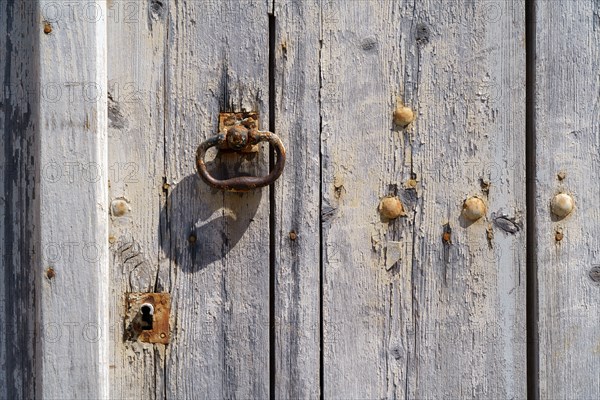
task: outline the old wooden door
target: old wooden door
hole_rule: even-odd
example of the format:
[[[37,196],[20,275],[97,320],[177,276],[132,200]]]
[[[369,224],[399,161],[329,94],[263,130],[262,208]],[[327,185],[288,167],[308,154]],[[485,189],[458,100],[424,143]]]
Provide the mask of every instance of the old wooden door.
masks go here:
[[[2,275],[0,282],[0,398],[220,399],[309,398],[598,398],[600,394],[600,248],[595,236],[599,228],[598,44],[600,40],[600,4],[596,1],[418,1],[166,0],[4,1],[0,3],[0,58],[3,94],[0,100],[2,215]],[[221,192],[206,185],[196,173],[195,154],[198,144],[219,132],[219,112],[258,111],[260,128],[278,133],[288,149],[284,174],[272,186],[245,193]],[[163,345],[129,334],[132,293],[167,293],[170,305]],[[277,160],[266,145],[255,154],[221,154],[211,162],[211,170],[221,176],[265,175]],[[575,201],[575,209],[563,219],[551,213],[551,200],[561,192]],[[404,215],[391,220],[381,216],[380,201],[389,196],[401,200]],[[466,219],[462,204],[473,196],[484,202],[484,217],[474,221]],[[416,119],[406,127],[394,123],[394,109],[403,105],[413,109]]]

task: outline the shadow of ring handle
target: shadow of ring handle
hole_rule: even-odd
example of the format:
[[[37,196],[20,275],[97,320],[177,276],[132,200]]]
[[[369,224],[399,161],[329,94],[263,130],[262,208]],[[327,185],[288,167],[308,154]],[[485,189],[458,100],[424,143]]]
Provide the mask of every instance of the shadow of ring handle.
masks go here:
[[[247,139],[243,142],[244,146],[251,146],[265,141],[270,143],[275,149],[277,156],[277,162],[272,171],[267,175],[263,177],[245,176],[231,178],[223,180],[216,179],[208,173],[204,159],[207,150],[212,147],[225,148],[230,148],[228,145],[228,134],[223,132],[208,139],[199,145],[196,156],[196,164],[198,172],[203,181],[214,188],[227,191],[243,192],[252,190],[269,185],[279,178],[283,171],[285,165],[286,155],[284,146],[279,137],[273,133],[266,131],[261,131],[253,130],[247,133]]]

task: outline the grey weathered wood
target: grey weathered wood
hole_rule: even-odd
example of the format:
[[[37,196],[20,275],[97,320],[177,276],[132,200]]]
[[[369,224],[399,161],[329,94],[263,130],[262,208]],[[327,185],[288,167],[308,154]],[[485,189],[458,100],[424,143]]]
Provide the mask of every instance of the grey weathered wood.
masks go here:
[[[35,194],[35,168],[39,163],[35,138],[35,131],[37,124],[38,92],[38,77],[36,44],[39,31],[35,10],[35,2],[12,2],[2,1],[0,5],[0,130],[1,136],[0,149],[0,267],[0,399],[35,398],[35,324],[34,283],[37,272],[32,257],[39,248],[35,243],[34,230],[36,219]]]
[[[35,209],[37,214],[35,225],[36,250],[35,259],[37,322],[39,334],[36,338],[36,398],[60,399],[109,398],[109,341],[108,328],[109,316],[108,223],[107,104],[106,87],[107,73],[105,3],[100,1],[85,2],[92,11],[88,14],[79,9],[67,14],[67,3],[50,0],[40,0],[37,4],[36,24],[39,49],[39,114],[35,124],[37,152]],[[49,268],[55,270],[54,275],[48,273]],[[60,14],[52,13],[56,9],[62,10]]]
[[[0,2],[0,61],[3,92],[0,101],[2,215],[0,301],[0,398],[265,398],[269,396],[269,330],[274,329],[275,397],[312,398],[319,397],[319,284],[323,284],[323,392],[325,398],[525,398],[525,194],[524,1],[369,1],[278,2],[156,1],[63,2],[40,0],[36,2]],[[598,4],[589,2],[539,2],[536,10],[535,173],[535,261],[537,266],[540,397],[587,398],[600,396],[598,341],[600,287],[589,274],[597,261],[598,181],[597,70]],[[260,110],[263,129],[269,122],[269,12],[275,15],[275,129],[288,147],[288,167],[274,187],[274,232],[269,231],[269,189],[243,194],[225,194],[210,189],[195,176],[194,153],[199,142],[216,132],[218,112],[225,109]],[[167,291],[173,294],[172,341],[167,347],[123,341],[124,294],[129,291]],[[267,172],[267,147],[255,156],[222,155],[213,165],[214,173]],[[382,221],[376,209],[380,199],[389,193],[401,196],[409,215],[393,222]],[[463,199],[479,194],[489,203],[486,219],[470,224],[459,216]],[[549,200],[560,190],[573,194],[576,212],[561,221],[549,213]],[[398,100],[417,110],[417,119],[406,131],[392,125],[392,112]],[[110,200],[125,198],[132,209],[122,218],[110,214]],[[274,241],[274,293],[269,292],[269,233]],[[445,225],[452,226],[452,244],[443,244]],[[100,20],[88,12],[100,9]],[[44,34],[45,19],[52,31]]]
[[[540,398],[592,399],[600,397],[600,339],[598,333],[600,322],[600,283],[591,279],[590,272],[594,266],[600,265],[599,219],[600,171],[598,160],[600,149],[598,60],[600,39],[600,4],[596,1],[579,1],[575,2],[542,2],[537,4],[535,15],[535,118],[536,164],[535,229],[536,246],[535,253],[538,286],[539,384]],[[572,214],[561,220],[550,213],[550,200],[559,192],[570,193],[575,200],[575,209]],[[562,240],[556,241],[556,231],[562,232]],[[562,181],[557,177],[560,172],[566,173]]]
[[[319,373],[320,369],[320,320],[319,297],[320,255],[319,251],[320,163],[320,107],[319,100],[320,78],[319,58],[320,20],[320,3],[315,1],[304,2],[280,1],[275,4],[274,16],[275,20],[275,131],[285,143],[287,152],[287,165],[284,173],[275,184],[275,228],[273,233],[275,244],[275,288],[274,299],[275,321],[275,398],[286,399],[299,399],[318,398],[320,393]]]
[[[365,2],[327,1],[323,3],[322,106],[324,296],[323,301],[324,398],[525,398],[525,379],[525,180],[524,2],[373,1]],[[389,223],[382,221],[376,209],[381,197],[395,193],[403,200],[408,216]],[[484,197],[489,206],[486,218],[469,225],[461,216],[462,201],[473,195]],[[393,126],[392,115],[397,99],[416,110],[417,119],[406,131]],[[514,235],[501,229],[492,220],[503,212],[522,225]],[[442,237],[446,223],[452,228],[452,243],[445,246]],[[490,183],[489,195],[482,190],[480,179]],[[487,239],[489,228],[494,237]],[[411,179],[417,179],[413,190]]]
[[[165,135],[166,179],[170,186],[167,205],[162,214],[161,246],[170,263],[159,271],[159,284],[172,294],[172,324],[173,338],[166,351],[166,397],[174,398],[268,398],[269,390],[269,197],[267,189],[244,193],[225,193],[211,189],[198,177],[195,166],[195,150],[202,141],[218,132],[219,111],[257,110],[261,115],[261,127],[268,123],[268,37],[268,10],[266,2],[233,1],[213,1],[168,2],[168,40],[166,58],[166,126]],[[268,148],[263,148],[260,153],[246,156],[234,154],[224,155],[209,168],[216,174],[266,174],[268,169]]]
[[[164,345],[156,345],[134,341],[124,340],[125,294],[129,292],[159,292],[167,290],[158,281],[159,262],[164,259],[160,249],[159,218],[166,201],[162,186],[165,173],[164,149],[165,133],[165,70],[166,26],[168,19],[166,4],[161,2],[112,1],[107,9],[109,65],[108,71],[109,197],[112,202],[125,201],[131,210],[120,216],[110,213],[111,305],[111,398],[164,398]]]

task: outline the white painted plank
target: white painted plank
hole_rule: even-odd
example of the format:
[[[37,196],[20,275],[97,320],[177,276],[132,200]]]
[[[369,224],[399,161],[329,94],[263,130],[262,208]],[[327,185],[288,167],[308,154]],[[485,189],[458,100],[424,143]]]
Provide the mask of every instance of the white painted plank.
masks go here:
[[[35,133],[37,123],[38,87],[36,42],[38,38],[39,26],[37,19],[35,2],[12,2],[2,1],[0,5],[0,129],[2,136],[0,144],[0,275],[0,399],[35,398],[35,359],[34,355],[35,325],[34,282],[37,271],[31,260],[37,248],[34,231],[36,215],[35,198],[35,168],[38,163]]]
[[[275,322],[275,398],[288,399],[318,398],[320,394],[320,309],[319,305],[320,255],[319,213],[320,201],[320,109],[319,98],[320,76],[319,60],[320,18],[320,3],[315,1],[300,3],[286,0],[277,2],[274,14],[275,20],[275,131],[285,143],[287,154],[286,169],[275,185],[275,227],[274,231],[275,251],[275,294],[274,298]]]
[[[82,7],[69,14],[68,2],[40,0],[38,4],[39,76],[40,91],[39,120],[36,127],[39,153],[37,205],[39,214],[36,226],[40,246],[36,266],[37,291],[36,300],[40,333],[36,341],[37,385],[36,398],[55,399],[108,398],[108,340],[108,276],[107,132],[106,4],[102,1],[88,1],[77,4]],[[49,279],[48,268],[55,270],[55,276]],[[44,18],[49,25],[45,28]]]
[[[128,340],[124,340],[125,294],[129,292],[161,292],[167,290],[157,276],[160,262],[168,268],[168,261],[160,251],[159,217],[166,200],[162,185],[165,172],[164,151],[164,114],[166,26],[169,17],[166,2],[135,2],[124,0],[111,2],[108,7],[108,92],[109,198],[112,205],[124,204],[127,211],[122,215],[111,210],[110,224],[111,300],[111,398],[164,398],[164,346]]]
[[[167,349],[166,372],[166,396],[173,398],[268,398],[269,390],[269,197],[267,188],[247,193],[225,193],[211,189],[198,177],[195,166],[195,152],[201,142],[217,133],[219,111],[259,110],[262,126],[268,125],[269,116],[268,103],[268,11],[266,3],[233,0],[214,2],[169,2],[166,128],[165,137],[167,180],[170,186],[167,206],[163,211],[162,251],[171,259],[165,287],[172,293],[173,339]],[[259,154],[245,156],[226,154],[208,168],[218,173],[265,175],[268,170],[268,149],[264,148]]]
[[[322,105],[324,298],[323,303],[324,398],[525,398],[525,358],[525,180],[524,2],[497,2],[424,1],[420,2],[365,1],[356,2],[328,1],[323,4]],[[381,198],[396,193],[404,203],[408,216],[387,224],[376,211]],[[489,208],[484,219],[470,225],[460,216],[463,201],[474,194],[484,198]],[[416,110],[418,119],[405,131],[393,126],[392,113],[398,99]],[[521,222],[515,234],[500,229],[493,219],[502,213]],[[451,244],[442,241],[446,223],[452,228]],[[481,179],[490,183],[489,194],[481,188]],[[401,257],[393,261],[385,258],[400,251]],[[488,228],[494,233],[488,240]]]
[[[600,264],[599,222],[600,168],[598,161],[600,146],[598,61],[600,38],[600,4],[596,1],[578,1],[574,2],[538,2],[535,13],[535,112],[536,170],[535,216],[536,260],[538,291],[539,384],[539,398],[591,399],[600,397],[600,337],[598,333],[600,322],[600,278],[594,274]],[[559,192],[568,193],[575,201],[575,210],[563,220],[552,215],[549,202]]]

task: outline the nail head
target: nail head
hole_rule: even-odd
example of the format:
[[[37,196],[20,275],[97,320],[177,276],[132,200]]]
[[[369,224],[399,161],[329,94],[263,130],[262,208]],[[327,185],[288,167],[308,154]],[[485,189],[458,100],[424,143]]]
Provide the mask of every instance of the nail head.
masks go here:
[[[556,216],[561,217],[565,217],[571,213],[574,207],[574,202],[573,198],[569,195],[565,193],[559,193],[552,198],[551,205],[551,210]]]
[[[463,214],[466,219],[473,221],[477,221],[486,214],[486,206],[483,200],[478,197],[474,196],[465,200],[463,204]]]
[[[379,207],[379,211],[382,216],[388,219],[395,219],[401,216],[405,216],[403,205],[400,200],[396,197],[386,197],[381,200]]]
[[[557,242],[562,241],[562,240],[564,237],[564,235],[562,231],[556,231],[555,234],[555,239]]]
[[[396,124],[404,127],[410,124],[415,118],[413,110],[411,108],[403,106],[398,106],[394,112],[394,121]]]

